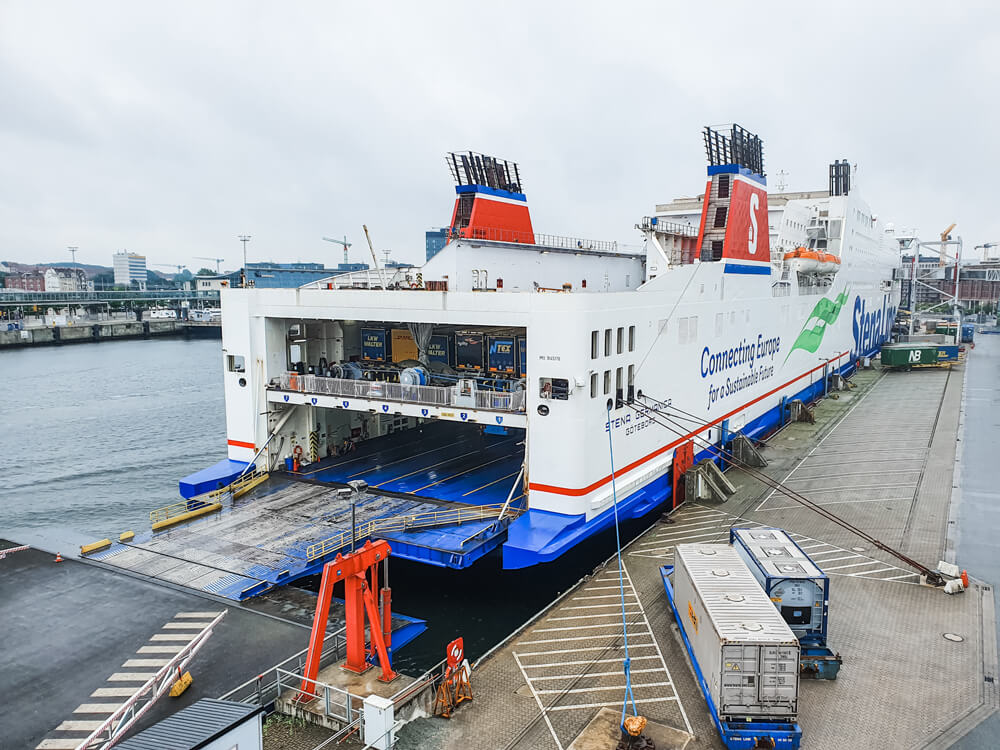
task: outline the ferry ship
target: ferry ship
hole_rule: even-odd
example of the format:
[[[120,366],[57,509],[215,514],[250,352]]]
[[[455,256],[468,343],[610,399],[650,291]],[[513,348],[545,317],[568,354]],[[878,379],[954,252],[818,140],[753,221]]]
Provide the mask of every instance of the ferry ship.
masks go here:
[[[827,191],[768,196],[761,139],[736,124],[703,130],[708,165],[703,195],[663,205],[637,223],[645,250],[632,252],[614,243],[536,233],[517,163],[470,152],[446,156],[457,192],[445,247],[419,267],[348,272],[295,289],[227,289],[222,292],[228,460],[205,476],[225,482],[254,466],[340,486],[361,479],[369,496],[416,497],[428,507],[473,506],[491,520],[469,554],[462,529],[432,529],[410,544],[405,533],[395,535],[393,555],[460,568],[500,546],[504,568],[521,568],[551,561],[614,522],[615,503],[619,519],[634,518],[679,504],[678,480],[682,472],[739,433],[755,439],[777,428],[789,399],[813,400],[824,392],[834,374],[848,375],[889,336],[899,302],[899,287],[892,282],[900,251],[892,227],[876,216],[858,193],[847,161],[831,164]]]

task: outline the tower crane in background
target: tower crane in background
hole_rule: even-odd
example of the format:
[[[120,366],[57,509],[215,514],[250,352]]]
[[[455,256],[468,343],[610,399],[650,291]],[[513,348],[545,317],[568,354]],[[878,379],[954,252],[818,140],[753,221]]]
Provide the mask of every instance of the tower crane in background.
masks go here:
[[[939,265],[944,266],[946,262],[945,243],[951,240],[950,232],[955,228],[956,224],[954,222],[940,234],[941,245],[939,247]]]
[[[217,267],[217,275],[221,273],[221,262],[225,262],[225,258],[216,258],[201,256],[192,256],[196,259],[200,259],[214,261]]]
[[[176,274],[179,274],[186,266],[183,264],[173,264],[155,263],[150,265],[158,267],[163,267],[176,268]]]
[[[339,244],[343,246],[344,257],[343,261],[345,265],[349,263],[348,256],[348,248],[353,244],[347,241],[346,234],[343,239],[344,240],[334,239],[329,237],[323,236],[322,239],[335,244]]]

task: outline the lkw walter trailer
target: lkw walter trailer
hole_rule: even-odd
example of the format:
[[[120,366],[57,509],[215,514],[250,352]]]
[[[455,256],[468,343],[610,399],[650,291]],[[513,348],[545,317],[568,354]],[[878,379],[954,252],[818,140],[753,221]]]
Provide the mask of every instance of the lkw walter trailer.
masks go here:
[[[801,741],[801,728],[797,725],[799,674],[799,641],[763,591],[747,566],[731,546],[715,544],[681,544],[675,550],[675,565],[661,568],[665,589],[702,691],[716,726],[728,749],[765,748],[797,749]]]

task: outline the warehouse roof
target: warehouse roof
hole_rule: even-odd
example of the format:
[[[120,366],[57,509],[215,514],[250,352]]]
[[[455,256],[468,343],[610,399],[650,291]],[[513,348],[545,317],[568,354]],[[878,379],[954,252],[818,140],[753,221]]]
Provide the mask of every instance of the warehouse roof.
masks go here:
[[[261,707],[235,702],[204,698],[117,745],[118,750],[194,750],[201,748],[261,711]]]

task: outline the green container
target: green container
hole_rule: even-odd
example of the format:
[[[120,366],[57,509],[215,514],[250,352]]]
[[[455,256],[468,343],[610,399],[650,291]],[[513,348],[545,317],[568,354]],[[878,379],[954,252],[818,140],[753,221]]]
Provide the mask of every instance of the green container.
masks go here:
[[[902,343],[883,346],[881,350],[881,362],[884,367],[905,367],[917,365],[930,365],[937,364],[939,359],[938,345],[914,342],[916,343]]]

